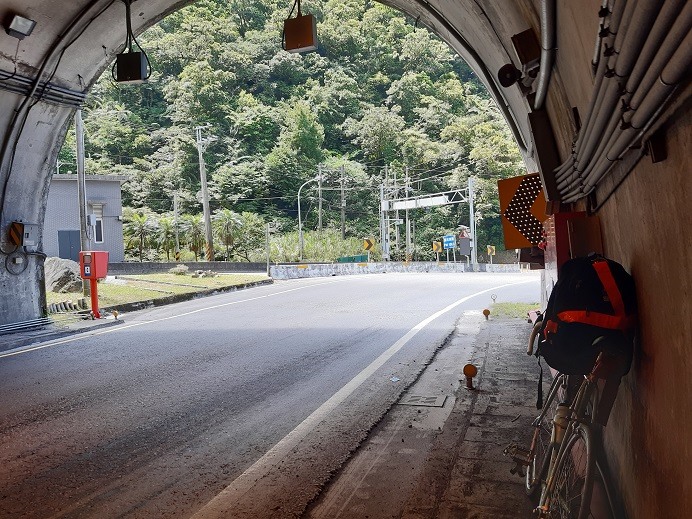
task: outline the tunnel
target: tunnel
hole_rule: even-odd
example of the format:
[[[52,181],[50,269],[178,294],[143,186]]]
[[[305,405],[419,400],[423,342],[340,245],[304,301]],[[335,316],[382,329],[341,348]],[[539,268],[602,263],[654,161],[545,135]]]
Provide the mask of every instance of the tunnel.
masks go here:
[[[622,263],[635,278],[640,309],[639,334],[632,372],[626,377],[605,436],[606,454],[631,518],[676,517],[679,510],[692,509],[692,483],[686,475],[691,456],[686,426],[692,424],[692,271],[690,144],[690,81],[692,3],[678,0],[586,0],[518,0],[510,2],[483,0],[388,0],[383,3],[402,11],[435,33],[469,64],[500,108],[523,155],[528,173],[539,172],[550,215],[557,222],[561,215],[581,211],[596,218],[603,254]],[[0,107],[0,209],[0,325],[30,321],[46,315],[41,240],[47,194],[53,168],[74,113],[85,101],[90,88],[123,48],[125,40],[125,4],[120,0],[58,2],[5,0],[0,10]],[[191,1],[136,0],[131,3],[133,31],[138,34]],[[20,222],[32,233],[26,247],[11,241],[12,222]],[[542,282],[545,297],[556,280],[557,270],[546,264]],[[18,19],[36,22],[27,35],[12,29]]]

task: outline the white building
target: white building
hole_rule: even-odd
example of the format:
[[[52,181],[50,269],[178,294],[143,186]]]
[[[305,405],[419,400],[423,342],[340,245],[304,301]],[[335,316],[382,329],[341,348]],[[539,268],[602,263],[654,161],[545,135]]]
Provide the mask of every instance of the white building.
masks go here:
[[[47,203],[43,231],[43,251],[48,255],[77,261],[80,248],[79,206],[77,176],[73,174],[58,174],[52,176]],[[85,180],[86,188],[87,214],[95,214],[95,226],[90,229],[90,250],[104,250],[109,252],[109,262],[124,262],[124,248],[122,215],[121,184],[129,179],[124,176],[86,175]]]

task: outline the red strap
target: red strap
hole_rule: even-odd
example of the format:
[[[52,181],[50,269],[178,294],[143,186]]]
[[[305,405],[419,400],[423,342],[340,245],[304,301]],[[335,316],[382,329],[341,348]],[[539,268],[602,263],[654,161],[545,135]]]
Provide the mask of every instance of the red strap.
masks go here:
[[[552,333],[556,333],[558,329],[558,323],[554,321],[550,320],[548,320],[545,325],[544,328],[544,338],[547,339],[549,334]]]
[[[592,264],[604,288],[614,310],[615,316],[625,316],[625,308],[621,293],[613,277],[607,261],[603,260],[596,260]]]
[[[612,329],[625,330],[633,326],[634,320],[633,316],[619,315],[615,316],[596,312],[580,310],[572,310],[558,313],[558,318],[564,322],[588,324],[608,329]]]

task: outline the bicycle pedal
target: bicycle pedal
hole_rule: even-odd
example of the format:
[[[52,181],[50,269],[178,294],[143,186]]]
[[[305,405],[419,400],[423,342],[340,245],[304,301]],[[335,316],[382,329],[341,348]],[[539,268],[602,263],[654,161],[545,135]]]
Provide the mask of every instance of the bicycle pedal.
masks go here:
[[[524,465],[522,460],[515,460],[515,465],[510,471],[511,474],[516,474],[522,478],[526,476],[526,474],[524,470],[525,465]]]
[[[503,451],[503,455],[512,457],[513,461],[520,463],[525,466],[527,466],[530,464],[531,450],[520,447],[516,444],[509,444]]]
[[[517,449],[519,449],[518,445],[514,443],[511,443],[505,447],[503,451],[503,455],[508,456],[513,456]]]
[[[515,464],[515,466],[509,470],[511,474],[516,474],[521,477],[525,477],[526,474],[524,470],[530,463],[530,456],[531,452],[528,450],[520,447],[516,444],[509,444],[503,451],[503,455],[510,456]]]

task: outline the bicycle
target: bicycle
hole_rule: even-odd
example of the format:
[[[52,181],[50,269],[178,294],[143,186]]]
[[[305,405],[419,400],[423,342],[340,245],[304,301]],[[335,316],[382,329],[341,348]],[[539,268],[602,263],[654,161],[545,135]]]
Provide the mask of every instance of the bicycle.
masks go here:
[[[503,453],[511,456],[516,465],[510,472],[525,476],[525,490],[529,496],[534,497],[540,492],[540,498],[534,515],[541,519],[585,519],[593,516],[591,510],[594,487],[604,490],[601,501],[605,501],[611,518],[620,517],[616,500],[608,485],[609,477],[597,454],[600,444],[600,427],[606,423],[614,398],[612,385],[606,399],[602,401],[598,386],[598,380],[619,380],[622,359],[618,345],[601,336],[593,342],[601,351],[591,372],[583,377],[578,387],[579,378],[559,373],[552,382],[542,411],[532,424],[534,431],[529,450],[513,444],[507,447]],[[531,335],[527,353],[531,354],[540,323],[536,323]]]

